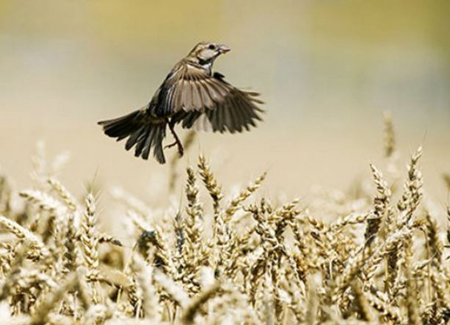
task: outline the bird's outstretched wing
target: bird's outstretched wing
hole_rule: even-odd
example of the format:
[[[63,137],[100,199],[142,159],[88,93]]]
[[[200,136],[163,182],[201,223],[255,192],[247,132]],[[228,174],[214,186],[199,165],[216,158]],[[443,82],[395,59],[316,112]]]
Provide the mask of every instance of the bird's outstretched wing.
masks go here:
[[[155,113],[160,116],[171,112],[173,116],[173,123],[181,123],[183,127],[216,132],[241,132],[245,130],[249,130],[251,126],[256,126],[256,121],[261,119],[260,115],[263,111],[256,105],[263,103],[258,98],[258,93],[240,90],[225,81],[224,76],[218,73],[211,74],[201,67],[189,64],[181,64],[178,68],[173,70],[161,87],[157,95],[158,99]]]

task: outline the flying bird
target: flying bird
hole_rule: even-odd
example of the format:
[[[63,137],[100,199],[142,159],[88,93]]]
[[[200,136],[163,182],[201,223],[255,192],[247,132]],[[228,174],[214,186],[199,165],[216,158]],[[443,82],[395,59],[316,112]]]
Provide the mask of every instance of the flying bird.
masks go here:
[[[222,74],[213,71],[213,64],[219,56],[231,50],[227,45],[208,42],[201,42],[196,45],[187,56],[178,62],[169,73],[148,104],[142,108],[124,116],[113,119],[98,122],[102,127],[105,134],[120,141],[126,139],[125,149],[130,150],[134,147],[135,156],[147,160],[151,152],[159,163],[165,164],[164,149],[177,146],[180,158],[183,154],[183,146],[175,130],[176,125],[180,124],[182,128],[218,132],[242,132],[256,126],[256,122],[261,120],[262,109],[257,106],[263,103],[258,97],[258,93],[238,89],[227,82]],[[176,142],[163,147],[163,141],[166,136],[167,127],[170,131]]]

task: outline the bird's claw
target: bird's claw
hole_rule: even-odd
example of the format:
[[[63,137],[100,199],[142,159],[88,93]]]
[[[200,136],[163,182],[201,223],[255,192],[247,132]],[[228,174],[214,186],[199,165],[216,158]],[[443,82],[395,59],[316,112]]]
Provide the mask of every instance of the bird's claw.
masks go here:
[[[182,157],[184,154],[184,149],[182,145],[182,144],[177,141],[174,142],[165,146],[164,149],[168,149],[174,147],[176,144],[178,147],[178,152],[180,157]]]
[[[180,158],[184,155],[184,149],[180,144],[178,147],[178,151]]]

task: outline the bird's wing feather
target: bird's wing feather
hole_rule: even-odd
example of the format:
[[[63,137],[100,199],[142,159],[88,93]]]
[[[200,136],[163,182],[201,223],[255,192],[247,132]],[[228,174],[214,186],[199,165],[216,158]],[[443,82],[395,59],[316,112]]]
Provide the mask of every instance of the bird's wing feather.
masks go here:
[[[256,96],[259,94],[242,91],[236,88],[233,88],[222,103],[213,110],[205,111],[203,119],[209,120],[210,126],[205,122],[199,123],[197,127],[206,126],[206,130],[210,129],[215,132],[228,132],[233,133],[237,132],[248,131],[252,126],[256,126],[256,122],[261,120],[261,114],[263,111],[256,105],[262,103]]]
[[[208,109],[212,109],[219,103],[223,101],[223,97],[227,95],[229,91],[225,87],[215,84],[218,82],[200,66],[198,66],[191,64],[181,64],[177,71],[172,75],[170,80],[166,80],[167,84],[169,98],[165,99],[172,102],[173,106],[171,108],[171,112],[186,111],[204,111]]]
[[[233,91],[234,87],[223,81],[223,76],[217,73],[212,75],[201,66],[181,61],[172,71],[167,77],[155,95],[154,100],[154,106],[156,115],[161,116],[166,116],[181,111],[189,112],[190,111],[204,111],[208,109],[213,109],[225,102],[226,97]]]
[[[263,103],[257,98],[259,93],[243,91],[226,82],[223,75],[219,73],[210,74],[200,67],[189,64],[184,64],[171,74],[171,80],[166,79],[166,86],[168,89],[162,92],[168,95],[165,100],[172,105],[169,110],[174,113],[174,123],[182,123],[183,128],[190,128],[194,127],[199,130],[218,132],[241,132],[255,126],[257,120],[261,120],[260,113],[263,111],[256,105]]]

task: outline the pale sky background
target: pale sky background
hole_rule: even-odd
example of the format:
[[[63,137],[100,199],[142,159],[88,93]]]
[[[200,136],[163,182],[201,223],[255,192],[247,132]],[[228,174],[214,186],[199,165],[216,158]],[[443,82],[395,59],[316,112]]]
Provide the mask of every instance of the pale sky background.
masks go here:
[[[226,187],[245,183],[269,168],[269,178],[266,192],[270,195],[304,196],[313,185],[346,189],[357,177],[369,175],[369,163],[378,163],[382,166],[382,111],[391,110],[394,119],[403,161],[421,144],[425,147],[424,163],[426,184],[442,204],[448,203],[448,192],[441,180],[442,172],[450,172],[450,1],[312,1],[284,0],[280,1],[204,0],[187,1],[45,0],[0,0],[0,165],[17,180],[19,187],[28,186],[32,155],[37,138],[45,139],[50,155],[68,150],[73,158],[60,177],[76,192],[83,192],[83,182],[96,176],[101,185],[119,184],[138,196],[158,198],[168,167],[139,160],[123,150],[124,144],[106,138],[96,124],[98,120],[115,117],[145,105],[173,65],[199,41],[212,40],[229,45],[233,51],[218,60],[215,66],[232,84],[261,92],[267,112],[264,123],[252,133],[234,136],[201,134],[192,151],[180,164],[195,164],[198,150],[206,154]]]

